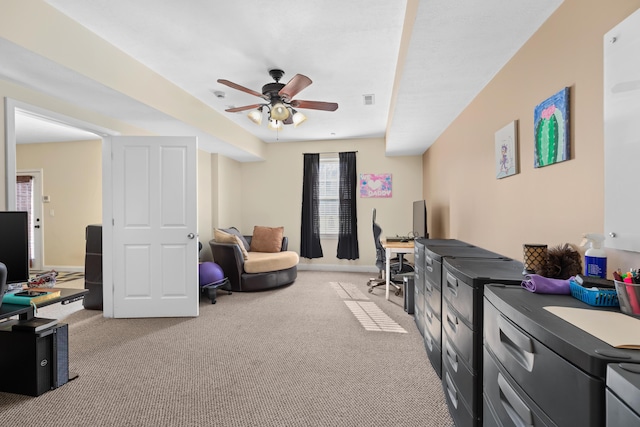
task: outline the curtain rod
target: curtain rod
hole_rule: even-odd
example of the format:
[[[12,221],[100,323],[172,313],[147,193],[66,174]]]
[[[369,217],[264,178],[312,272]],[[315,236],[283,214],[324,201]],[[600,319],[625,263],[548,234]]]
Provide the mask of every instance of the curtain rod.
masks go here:
[[[308,154],[338,154],[342,152],[332,151],[324,151],[326,152],[308,153],[302,153],[303,155]],[[356,153],[359,151],[346,151],[341,153],[346,153],[353,152],[351,153]]]

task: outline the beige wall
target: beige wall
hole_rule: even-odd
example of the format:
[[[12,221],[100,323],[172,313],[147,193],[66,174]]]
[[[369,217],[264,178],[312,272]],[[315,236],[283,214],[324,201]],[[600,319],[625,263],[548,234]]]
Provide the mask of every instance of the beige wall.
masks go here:
[[[580,243],[583,232],[604,232],[603,139],[603,35],[618,23],[640,7],[640,0],[616,0],[604,2],[576,0],[566,0],[555,13],[473,101],[424,155],[424,194],[431,213],[429,220],[433,237],[457,238],[522,260],[522,243],[545,243],[552,246],[564,243]],[[533,169],[533,110],[536,105],[564,87],[570,87],[571,160],[539,169]],[[495,179],[494,158],[494,133],[512,120],[519,121],[520,174],[499,180]],[[617,267],[624,269],[640,266],[640,255],[631,252],[608,250],[609,274]]]
[[[197,181],[198,189],[197,193],[198,201],[198,238],[203,246],[200,256],[201,260],[211,260],[208,242],[213,237],[212,214],[212,185],[211,162],[211,154],[198,149],[198,170]]]
[[[355,261],[338,260],[336,256],[337,240],[322,239],[324,258],[311,260],[301,259],[301,264],[309,264],[323,268],[341,267],[375,271],[375,249],[372,235],[371,216],[372,207],[377,209],[377,221],[383,229],[383,235],[407,234],[412,229],[412,201],[422,199],[422,164],[420,156],[386,157],[384,153],[384,140],[380,138],[313,142],[273,143],[267,145],[265,162],[241,164],[242,181],[240,221],[231,216],[228,222],[221,221],[222,226],[236,225],[245,234],[251,234],[255,225],[274,226],[283,226],[290,242],[289,249],[299,252],[300,238],[303,162],[303,153],[324,152],[357,151],[357,173],[392,173],[393,198],[357,198],[357,204],[360,259]]]
[[[43,265],[49,268],[72,267],[83,267],[85,255],[85,229],[88,224],[101,224],[102,204],[102,158],[101,154],[102,140],[34,144],[21,144],[17,146],[17,169],[42,169],[43,195],[49,196],[51,201],[43,204],[42,226],[44,231],[44,256]]]

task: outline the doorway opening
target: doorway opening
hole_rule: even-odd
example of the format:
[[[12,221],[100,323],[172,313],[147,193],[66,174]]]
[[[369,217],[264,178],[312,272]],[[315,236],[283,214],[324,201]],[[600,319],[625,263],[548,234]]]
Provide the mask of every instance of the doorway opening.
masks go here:
[[[42,170],[28,166],[18,171],[18,164],[17,147],[19,126],[25,126],[25,117],[31,127],[32,123],[45,123],[49,126],[65,127],[76,132],[83,132],[88,135],[85,139],[99,140],[100,147],[104,145],[103,136],[118,135],[118,132],[32,105],[9,98],[5,98],[6,162],[6,198],[5,202],[6,210],[28,210],[29,203],[33,213],[30,227],[31,265],[31,270],[40,270],[54,268],[60,269],[59,265],[50,266],[46,259],[44,232],[46,225],[45,219],[52,220],[57,220],[62,218],[44,218],[43,191],[43,177]],[[23,181],[31,181],[31,201],[19,201],[19,192],[30,184]],[[84,262],[79,265],[70,267],[69,271],[83,270]],[[105,203],[101,188],[99,188],[97,198]],[[48,209],[47,214],[52,217],[54,213],[53,209]],[[73,220],[73,215],[67,215],[67,220]],[[56,135],[53,130],[46,135]],[[104,152],[103,148],[99,148],[99,153]],[[49,238],[50,244],[55,241]],[[102,159],[97,162],[102,163]]]

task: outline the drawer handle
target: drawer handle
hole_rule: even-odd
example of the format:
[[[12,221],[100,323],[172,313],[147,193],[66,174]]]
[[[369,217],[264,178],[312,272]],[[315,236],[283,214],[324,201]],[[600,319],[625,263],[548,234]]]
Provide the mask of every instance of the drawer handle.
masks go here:
[[[428,329],[425,329],[424,332],[424,337],[425,343],[429,351],[429,352],[433,352],[433,339]]]
[[[457,316],[452,316],[451,313],[447,312],[447,322],[450,326],[454,334],[455,333],[457,332],[458,319]]]
[[[426,315],[430,320],[430,324],[433,317],[433,312],[429,306],[429,304],[425,304],[425,309]]]
[[[430,282],[428,278],[426,281],[425,279],[425,291],[430,294],[432,294],[433,290],[433,287]]]
[[[504,378],[501,373],[498,373],[498,378],[497,380],[500,391],[500,400],[508,415],[516,426],[533,426],[533,418],[530,410],[522,399],[518,396],[516,392],[507,382]]]
[[[430,273],[433,272],[433,267],[430,265],[429,264],[426,268]]]
[[[458,358],[457,354],[450,345],[448,341],[445,341],[445,352],[448,359],[454,371],[457,372],[458,370]]]
[[[457,296],[458,287],[458,283],[456,277],[447,272],[447,287],[450,292],[455,296]]]
[[[447,391],[447,392],[454,407],[456,410],[458,407],[458,402],[457,395],[454,384],[453,383],[450,377],[448,372],[445,371],[445,380]]]
[[[522,333],[506,319],[500,314],[497,319],[497,324],[499,331],[499,339],[503,346],[522,367],[529,372],[533,370],[534,354],[533,343],[532,339]]]

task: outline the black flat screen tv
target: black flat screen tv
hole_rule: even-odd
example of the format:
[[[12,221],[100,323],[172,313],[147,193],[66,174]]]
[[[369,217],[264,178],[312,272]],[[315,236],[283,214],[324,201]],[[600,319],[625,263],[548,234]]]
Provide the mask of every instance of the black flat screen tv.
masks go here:
[[[29,280],[29,254],[28,215],[26,211],[0,211],[0,262],[6,265],[7,273],[7,284],[26,282]]]
[[[427,217],[426,204],[425,200],[413,201],[413,228],[412,230],[414,238],[428,238],[427,225]]]

